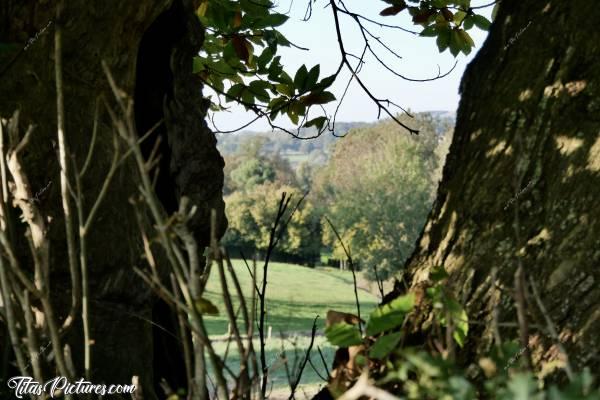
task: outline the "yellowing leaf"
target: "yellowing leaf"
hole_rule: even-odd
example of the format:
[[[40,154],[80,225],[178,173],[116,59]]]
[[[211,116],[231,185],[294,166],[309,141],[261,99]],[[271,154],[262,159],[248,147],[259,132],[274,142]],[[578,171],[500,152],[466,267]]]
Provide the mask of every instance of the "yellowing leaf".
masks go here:
[[[214,315],[218,315],[219,313],[218,309],[213,303],[208,300],[201,297],[195,301],[195,306],[197,311],[201,314]]]
[[[208,6],[208,0],[205,0],[201,2],[200,5],[196,11],[196,14],[201,17],[205,16]]]

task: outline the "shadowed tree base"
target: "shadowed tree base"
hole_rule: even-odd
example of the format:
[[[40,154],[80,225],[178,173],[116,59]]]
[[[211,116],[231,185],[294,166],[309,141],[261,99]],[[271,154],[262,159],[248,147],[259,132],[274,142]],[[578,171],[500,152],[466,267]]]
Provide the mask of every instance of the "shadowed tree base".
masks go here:
[[[477,361],[493,344],[492,310],[497,306],[500,322],[517,322],[513,296],[514,276],[520,258],[528,283],[531,278],[540,290],[540,296],[576,371],[587,364],[593,372],[600,370],[600,284],[600,232],[598,199],[600,191],[600,34],[596,26],[600,10],[590,2],[579,0],[567,2],[503,1],[488,38],[475,59],[468,67],[461,84],[461,99],[454,136],[436,201],[407,268],[413,291],[424,283],[433,266],[444,266],[450,274],[448,284],[456,296],[466,307],[470,319],[484,324],[471,325],[466,345],[459,353],[459,361],[466,366]],[[537,370],[548,361],[560,358],[556,343],[547,335],[532,327],[529,333],[529,344]],[[546,328],[547,324],[529,288],[527,297],[528,321]],[[499,328],[503,340],[519,338],[517,328]],[[493,268],[497,268],[498,290],[491,283]],[[564,372],[557,372],[556,379],[564,379]]]

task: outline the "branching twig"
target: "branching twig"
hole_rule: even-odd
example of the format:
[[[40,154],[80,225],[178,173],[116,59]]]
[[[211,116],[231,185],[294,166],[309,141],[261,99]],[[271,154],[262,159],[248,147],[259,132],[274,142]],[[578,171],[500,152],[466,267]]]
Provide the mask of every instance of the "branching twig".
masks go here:
[[[353,285],[357,310],[358,324],[359,330],[362,336],[362,322],[360,308],[360,304],[358,294],[357,282],[354,264],[351,255],[350,251],[345,245],[340,235],[329,218],[326,216],[324,217],[332,229],[340,244],[347,258],[350,265],[353,278]]]
[[[291,393],[288,400],[294,399],[294,395],[297,388],[301,380],[302,375],[305,367],[310,358],[310,354],[313,346],[317,327],[316,323],[318,316],[314,318],[311,334],[311,339],[303,360],[300,364],[297,372],[291,385]]]
[[[570,363],[568,354],[560,339],[558,332],[555,325],[550,316],[544,304],[541,299],[539,292],[535,283],[532,277],[530,275],[529,280],[530,286],[531,286],[534,298],[546,322],[548,330],[558,349],[563,355],[565,363],[565,371],[570,381],[572,381],[574,377],[573,370]]]

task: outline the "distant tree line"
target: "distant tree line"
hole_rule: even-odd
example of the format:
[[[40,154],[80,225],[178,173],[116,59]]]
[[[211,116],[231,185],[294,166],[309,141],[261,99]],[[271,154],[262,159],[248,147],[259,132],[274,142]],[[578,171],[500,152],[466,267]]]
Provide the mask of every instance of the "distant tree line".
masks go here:
[[[316,265],[324,258],[344,261],[346,257],[334,234],[324,220],[324,215],[330,219],[351,251],[356,266],[367,271],[368,277],[384,279],[400,269],[412,249],[433,201],[443,162],[451,138],[452,118],[420,112],[410,122],[420,130],[419,135],[409,135],[390,119],[374,124],[362,124],[348,132],[343,139],[331,138],[314,142],[310,151],[320,151],[327,156],[323,163],[313,162],[301,148],[311,142],[291,138],[274,140],[266,135],[255,134],[238,137],[234,152],[225,151],[225,197],[229,228],[223,241],[235,257],[242,251],[246,256],[262,255],[268,244],[270,229],[282,192],[293,193],[298,200],[304,193],[309,193],[293,218],[279,245],[274,259],[308,265]],[[223,144],[232,149],[232,138],[228,137]],[[274,142],[286,142],[290,140],[290,146],[277,146]]]

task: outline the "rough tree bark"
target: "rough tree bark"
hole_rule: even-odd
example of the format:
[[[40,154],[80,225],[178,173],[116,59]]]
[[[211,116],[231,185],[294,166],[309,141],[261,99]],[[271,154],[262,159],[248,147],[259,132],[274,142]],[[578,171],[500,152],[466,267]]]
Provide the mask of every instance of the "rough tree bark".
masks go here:
[[[596,373],[600,368],[600,284],[600,209],[597,205],[600,188],[600,35],[596,22],[600,16],[600,8],[585,0],[572,1],[503,1],[485,44],[463,77],[455,132],[436,201],[414,252],[406,266],[413,291],[426,284],[432,266],[444,266],[449,272],[448,285],[466,307],[471,320],[486,323],[471,326],[467,345],[460,354],[464,364],[474,363],[493,345],[492,310],[498,306],[501,321],[517,322],[512,291],[519,258],[528,278],[532,278],[540,290],[543,302],[576,369],[588,364]],[[557,347],[551,339],[531,327],[529,343],[536,366],[557,357]],[[530,322],[547,326],[529,290],[528,310]],[[516,328],[505,328],[500,330],[504,339],[519,337]],[[491,279],[494,266],[498,272],[498,289],[493,288]]]
[[[180,195],[187,195],[199,208],[192,227],[201,246],[208,244],[209,209],[217,209],[221,233],[226,225],[222,195],[223,161],[216,148],[216,139],[203,121],[207,106],[201,96],[201,84],[191,74],[191,57],[202,45],[203,29],[193,14],[194,4],[186,0],[143,0],[134,2],[73,0],[66,2],[63,18],[63,60],[67,142],[80,165],[90,143],[94,112],[99,95],[112,101],[112,95],[101,67],[101,59],[106,61],[120,87],[135,98],[136,123],[140,134],[163,118],[165,122],[155,135],[163,138],[161,174],[157,190],[167,210],[174,211]],[[141,263],[142,245],[135,218],[127,199],[137,191],[138,178],[131,164],[117,172],[89,238],[89,260],[92,297],[91,301],[93,382],[130,383],[133,375],[139,375],[147,394],[154,378],[152,370],[152,292],[134,274],[131,267]],[[55,3],[45,1],[8,1],[0,5],[0,116],[7,118],[18,108],[21,112],[21,126],[36,125],[35,135],[25,154],[26,167],[34,189],[43,188],[52,182],[41,205],[43,211],[50,219],[52,291],[62,313],[68,312],[70,284],[59,188],[59,169],[53,143],[56,139],[56,101],[53,52],[54,48]],[[101,111],[95,160],[83,185],[88,205],[93,201],[111,160],[113,132],[108,114]],[[81,339],[75,326],[70,341],[76,364],[81,364]],[[26,255],[28,250],[23,240],[22,255]]]

